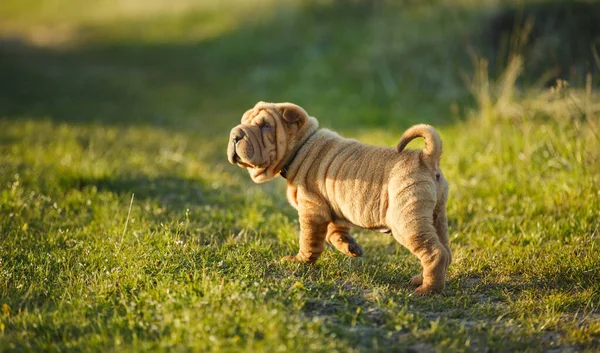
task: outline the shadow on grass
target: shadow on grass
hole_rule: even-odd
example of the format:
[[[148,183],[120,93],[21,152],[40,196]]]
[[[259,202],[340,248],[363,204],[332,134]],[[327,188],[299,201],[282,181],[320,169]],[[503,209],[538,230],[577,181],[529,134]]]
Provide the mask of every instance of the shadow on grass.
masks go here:
[[[158,201],[162,205],[174,207],[197,206],[209,204],[216,204],[224,202],[223,189],[219,188],[213,188],[202,181],[170,176],[149,177],[145,176],[135,176],[131,177],[114,179],[109,177],[94,179],[77,178],[69,181],[72,188],[83,189],[91,187],[95,188],[99,191],[106,191],[126,197],[135,194],[134,198],[139,201],[150,200]],[[228,190],[226,199],[229,200],[235,199],[235,194],[240,195],[232,190]],[[238,198],[241,200],[243,195]]]

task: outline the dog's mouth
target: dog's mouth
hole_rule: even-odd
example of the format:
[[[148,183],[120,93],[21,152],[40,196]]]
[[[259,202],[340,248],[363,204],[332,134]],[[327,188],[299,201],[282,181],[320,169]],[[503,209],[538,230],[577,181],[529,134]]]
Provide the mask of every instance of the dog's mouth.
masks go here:
[[[231,150],[229,156],[229,161],[233,164],[235,164],[242,168],[248,169],[250,174],[254,177],[260,176],[265,172],[268,166],[268,162],[260,165],[254,165],[243,161],[240,157],[235,150],[235,146]]]
[[[256,168],[250,164],[245,163],[239,160],[236,163],[239,167],[244,168]]]
[[[267,168],[254,167],[251,169],[249,169],[249,173],[250,173],[252,178],[255,179],[259,177],[260,175],[264,174],[267,169]]]
[[[236,164],[242,168],[248,169],[248,171],[252,177],[254,179],[255,179],[261,175],[264,174],[268,167],[268,164],[254,165],[244,162],[239,159],[239,156],[236,155],[237,159]]]
[[[230,152],[228,157],[229,161],[231,164],[235,164],[242,168],[255,169],[266,169],[266,165],[254,165],[250,163],[243,161],[241,157],[238,155],[234,145]]]

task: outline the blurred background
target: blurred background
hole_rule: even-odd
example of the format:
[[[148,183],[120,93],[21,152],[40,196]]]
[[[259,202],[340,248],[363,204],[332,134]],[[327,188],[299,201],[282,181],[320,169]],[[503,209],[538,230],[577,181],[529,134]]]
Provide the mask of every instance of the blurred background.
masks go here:
[[[225,1],[191,0],[3,0],[0,5],[0,117],[44,117],[58,122],[156,126],[175,130],[223,133],[240,118],[242,112],[259,100],[295,102],[303,106],[325,126],[340,130],[380,127],[400,130],[413,122],[448,123],[464,118],[473,102],[473,73],[483,67],[492,78],[499,76],[517,53],[523,59],[514,85],[519,88],[555,86],[556,79],[568,80],[571,86],[585,87],[587,73],[598,73],[600,65],[600,6],[598,1],[506,1],[438,0],[418,1],[352,0],[231,0]]]

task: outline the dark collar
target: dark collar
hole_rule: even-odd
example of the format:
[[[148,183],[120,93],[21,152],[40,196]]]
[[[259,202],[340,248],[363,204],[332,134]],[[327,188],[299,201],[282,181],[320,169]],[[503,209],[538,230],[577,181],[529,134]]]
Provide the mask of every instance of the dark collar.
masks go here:
[[[299,152],[306,143],[317,131],[318,130],[315,130],[309,135],[299,147],[294,154],[288,163],[284,166],[280,172],[280,175],[285,179],[287,179],[288,168],[289,168],[292,163],[293,163]]]

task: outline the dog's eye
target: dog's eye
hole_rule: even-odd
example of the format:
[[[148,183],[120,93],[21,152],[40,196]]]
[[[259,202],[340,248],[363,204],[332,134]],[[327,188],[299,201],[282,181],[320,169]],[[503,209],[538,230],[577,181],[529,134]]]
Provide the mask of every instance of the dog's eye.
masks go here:
[[[265,122],[262,123],[261,128],[269,128],[271,127],[269,123],[265,121]]]

